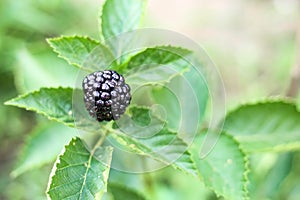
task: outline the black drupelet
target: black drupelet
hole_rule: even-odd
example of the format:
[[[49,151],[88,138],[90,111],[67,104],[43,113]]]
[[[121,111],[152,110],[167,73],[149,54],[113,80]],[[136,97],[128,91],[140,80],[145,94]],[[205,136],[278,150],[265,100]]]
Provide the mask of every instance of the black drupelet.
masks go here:
[[[124,77],[115,71],[111,70],[107,70],[103,71],[98,71],[90,74],[85,77],[82,84],[83,89],[84,93],[84,100],[86,108],[91,116],[99,121],[99,122],[103,121],[118,120],[125,111],[131,100],[130,89],[129,85],[125,83]]]

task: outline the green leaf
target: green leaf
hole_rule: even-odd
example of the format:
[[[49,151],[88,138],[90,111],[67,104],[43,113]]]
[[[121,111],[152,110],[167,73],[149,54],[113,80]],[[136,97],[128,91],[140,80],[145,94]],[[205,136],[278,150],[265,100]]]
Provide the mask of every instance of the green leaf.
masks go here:
[[[274,152],[283,151],[300,150],[300,114],[295,105],[291,103],[278,100],[270,100],[263,102],[243,105],[228,114],[225,119],[225,123],[223,129],[236,138],[241,144],[244,150],[251,153],[256,152],[269,151]]]
[[[32,111],[36,112],[45,116],[49,119],[59,122],[71,127],[74,127],[74,120],[72,114],[72,98],[73,88],[64,88],[58,87],[60,88],[42,88],[38,91],[36,91],[22,95],[9,101],[5,102],[6,105],[10,105],[26,109]]]
[[[180,102],[181,103],[174,93],[166,88],[162,87],[153,87],[152,90],[152,96],[154,99],[156,103],[160,104],[164,108],[166,113],[167,113],[167,119],[166,119],[168,127],[173,130],[179,130],[181,124],[180,122],[184,121],[181,117],[183,111],[182,111]],[[188,117],[184,119],[188,120]]]
[[[144,0],[106,0],[106,1],[103,7],[101,19],[101,29],[104,39],[107,39],[111,37],[114,37],[122,33],[137,29],[140,24],[143,13],[145,9],[146,1]]]
[[[130,59],[127,65],[122,66],[118,71],[126,73],[126,80],[132,87],[139,86],[146,84],[156,84],[170,82],[170,80],[176,76],[181,75],[192,67],[190,63],[185,60],[185,56],[191,55],[192,51],[178,47],[168,46],[157,46],[159,47],[149,48],[137,54]]]
[[[263,182],[264,184],[265,185],[261,187],[267,192],[265,192],[270,199],[275,198],[277,193],[277,196],[280,190],[283,182],[283,180],[284,182],[291,173],[291,170],[293,166],[293,157],[294,159],[293,153],[290,152],[278,155],[277,161],[274,164],[269,172],[265,178]]]
[[[199,126],[200,126],[205,114],[208,98],[208,89],[204,78],[194,67],[190,67],[189,71],[180,76],[177,76],[170,80],[166,85],[153,87],[152,91],[152,96],[155,102],[156,103],[162,106],[167,114],[168,127],[173,130],[188,133],[193,136],[196,131],[197,133]]]
[[[154,67],[156,67],[160,65],[164,65],[181,59],[184,59],[184,57],[192,53],[191,51],[180,47],[168,46],[159,46],[157,47],[147,48],[147,49],[137,54],[131,58],[126,67],[126,72],[127,70],[129,74],[135,73],[137,71],[141,71],[146,70],[148,69],[148,65],[154,65]]]
[[[188,145],[179,137],[177,133],[169,130],[164,126],[164,122],[162,122],[154,116],[151,117],[151,123],[147,126],[137,128],[132,120],[144,118],[144,124],[148,123],[149,119],[144,117],[149,113],[149,109],[135,106],[130,108],[130,112],[132,113],[131,118],[122,117],[118,122],[118,124],[125,133],[122,132],[116,129],[108,137],[112,137],[121,144],[136,153],[148,156],[167,165],[172,165],[174,168],[179,169],[189,174],[196,176],[198,175],[198,173],[193,162],[190,157],[192,156],[188,150]],[[143,123],[140,121],[136,123]],[[123,124],[127,126],[121,125]]]
[[[144,10],[145,10],[146,0],[106,0],[106,1],[103,7],[101,19],[101,30],[104,42],[109,46],[114,55],[117,59],[115,63],[121,64],[125,61],[131,56],[129,51],[132,50],[131,46],[137,35],[133,33],[121,35],[123,33],[127,32],[132,31],[138,28],[141,22]]]
[[[54,200],[68,199],[81,200],[86,200],[88,199],[93,200],[101,197],[104,192],[106,192],[107,182],[110,167],[109,166],[111,161],[112,155],[112,147],[96,147],[90,152],[79,138],[74,138],[65,148],[63,155],[59,156],[52,173],[56,173],[52,177],[47,192],[50,198]]]
[[[230,136],[222,133],[219,138],[214,138],[218,141],[217,143],[209,154],[204,158],[200,158],[200,148],[204,143],[206,134],[202,134],[196,137],[195,142],[192,147],[192,151],[193,159],[196,163],[198,169],[206,186],[213,190],[217,195],[221,195],[226,199],[233,200],[237,200],[248,199],[247,187],[248,181],[247,175],[248,171],[248,160],[246,156],[243,152],[239,147],[239,143],[234,139]]]
[[[11,173],[15,177],[23,173],[28,170],[39,167],[52,161],[54,161],[58,154],[60,153],[66,143],[67,144],[71,139],[75,135],[74,130],[62,125],[55,123],[49,123],[46,125],[41,125],[36,128],[30,135],[26,142],[24,147],[21,149],[21,153],[16,169]]]
[[[126,187],[117,183],[109,183],[108,186],[108,191],[113,197],[114,200],[145,200],[147,199],[136,191]]]
[[[65,36],[57,38],[52,38],[47,40],[50,45],[53,49],[60,57],[64,59],[70,64],[87,71],[93,71],[106,69],[113,61],[114,57],[109,49],[104,45],[92,39],[87,37],[75,36]]]

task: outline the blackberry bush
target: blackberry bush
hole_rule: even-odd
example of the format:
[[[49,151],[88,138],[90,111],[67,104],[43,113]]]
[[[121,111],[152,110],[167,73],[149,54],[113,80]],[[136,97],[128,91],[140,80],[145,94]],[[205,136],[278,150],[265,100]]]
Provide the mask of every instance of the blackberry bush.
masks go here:
[[[131,98],[129,85],[125,83],[124,77],[115,71],[109,70],[99,71],[90,74],[85,77],[82,84],[83,89],[84,93],[84,99],[85,105],[89,113],[92,117],[97,119],[98,122],[104,121],[108,121],[115,120],[119,119],[121,115],[125,112],[126,108],[130,103]]]
[[[290,154],[282,154],[277,158],[273,157],[278,152],[300,151],[300,112],[293,101],[284,99],[267,99],[263,101],[244,104],[224,116],[219,123],[208,121],[202,124],[202,120],[212,120],[216,113],[205,113],[209,96],[215,96],[209,90],[210,80],[214,88],[216,77],[211,76],[212,66],[204,57],[196,58],[205,51],[194,52],[175,45],[182,45],[182,35],[163,35],[161,30],[150,29],[134,31],[139,25],[144,12],[146,0],[106,0],[101,13],[101,31],[99,40],[81,36],[65,36],[49,39],[48,42],[57,54],[70,64],[87,73],[109,67],[114,70],[97,71],[87,75],[82,83],[84,99],[80,98],[80,103],[76,102],[80,89],[68,87],[44,88],[25,94],[6,102],[7,104],[33,111],[72,128],[83,129],[84,134],[70,134],[71,130],[55,125],[38,128],[33,132],[24,146],[17,167],[12,173],[14,177],[52,161],[60,151],[50,177],[47,190],[48,199],[90,200],[99,199],[106,193],[105,199],[121,200],[126,199],[167,199],[169,193],[169,199],[218,199],[241,200],[266,198],[252,198],[257,194],[263,193],[257,181],[266,176],[263,183],[272,183],[267,192],[272,195],[267,198],[276,199],[273,195],[280,188],[288,188],[285,181],[289,179],[289,174],[296,174],[289,165],[297,158]],[[125,111],[131,100],[130,86],[141,89],[136,95],[135,105],[131,105],[127,116],[118,123],[91,123],[91,118],[80,118],[80,127],[76,123],[76,113],[81,115],[85,106],[93,118],[92,122],[117,120]],[[249,166],[254,166],[258,176],[248,180]],[[159,42],[146,47],[143,40],[139,46],[137,41],[147,39],[155,41],[157,37]],[[153,105],[159,105],[164,108],[165,118],[155,111]],[[208,105],[209,111],[216,110],[221,114],[218,106],[212,101]],[[185,176],[162,166],[170,166],[192,176]],[[255,156],[262,152],[272,153],[272,163],[269,156],[260,158]],[[209,80],[205,80],[205,74],[201,74],[202,70],[208,72]],[[123,76],[115,71],[127,74],[126,83]],[[112,176],[108,175],[111,169],[115,169]],[[215,194],[205,189],[203,185],[212,190]],[[155,173],[158,168],[164,171]],[[224,90],[216,88],[218,93]],[[267,169],[262,163],[268,163]],[[26,181],[33,181],[25,176]],[[162,38],[168,41],[161,43]],[[248,188],[252,188],[249,196]],[[212,125],[206,128],[202,125]],[[284,138],[279,140],[273,138]]]

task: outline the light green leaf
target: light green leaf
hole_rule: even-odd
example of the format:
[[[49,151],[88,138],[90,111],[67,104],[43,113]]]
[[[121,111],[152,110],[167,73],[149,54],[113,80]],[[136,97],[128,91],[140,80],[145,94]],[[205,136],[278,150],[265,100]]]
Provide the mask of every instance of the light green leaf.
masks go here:
[[[148,115],[150,117],[149,113],[149,109],[140,107],[131,107],[130,110],[131,114],[131,118],[122,117],[118,123],[121,128],[120,129],[126,132],[124,133],[116,129],[108,136],[112,137],[121,144],[130,149],[134,152],[140,154],[145,155],[163,163],[167,165],[172,165],[174,168],[179,169],[189,174],[196,176],[198,175],[198,173],[193,162],[190,157],[192,156],[188,150],[188,145],[179,137],[177,133],[171,131],[166,128],[164,123],[154,116],[152,116],[150,120],[144,117]],[[152,122],[148,125],[137,128],[134,123],[146,125],[150,121]],[[140,122],[134,122],[130,120],[140,119]],[[122,128],[122,124],[127,124],[127,129],[124,125]]]
[[[114,200],[146,200],[146,198],[136,191],[119,184],[115,183],[109,183],[108,186],[108,192],[110,193]]]
[[[204,78],[194,67],[190,67],[189,71],[180,76],[176,76],[163,86],[157,86],[152,88],[152,96],[155,102],[156,103],[162,106],[167,114],[168,127],[173,130],[178,131],[182,133],[187,133],[192,136],[198,131],[199,126],[200,126],[205,114],[208,98],[208,89]]]
[[[294,104],[278,100],[272,100],[253,104],[242,105],[228,114],[225,119],[225,123],[223,129],[236,138],[241,144],[243,149],[248,152],[252,152],[273,151],[271,152],[298,150],[300,149],[300,114],[295,105]]]
[[[261,154],[251,155],[251,160],[250,165],[252,166],[251,171],[250,177],[251,183],[249,186],[249,192],[251,199],[277,199],[282,193],[282,189],[284,184],[291,175],[291,173],[293,166],[295,152],[288,152],[286,153],[267,153]]]
[[[59,122],[71,127],[74,127],[74,120],[72,114],[72,96],[73,88],[64,88],[58,87],[60,88],[42,88],[38,91],[36,91],[22,95],[9,101],[5,102],[6,105],[10,105],[26,109],[32,111],[36,112],[45,116],[49,119]]]
[[[166,88],[162,87],[153,87],[152,92],[152,96],[154,99],[156,103],[160,104],[164,108],[166,113],[167,113],[167,117],[166,121],[168,122],[168,127],[173,130],[174,130],[178,131],[181,124],[182,117],[181,119],[182,111],[181,106],[179,100],[175,94],[171,91]]]
[[[143,14],[146,4],[146,0],[106,0],[106,1],[103,7],[101,19],[101,30],[103,38],[105,42],[110,48],[116,58],[118,58],[115,63],[121,64],[130,57],[127,51],[132,49],[131,46],[133,41],[135,40],[136,34],[120,34],[127,32],[137,29],[140,25]]]
[[[101,28],[102,34],[105,39],[116,36],[122,33],[137,29],[140,24],[143,13],[145,8],[146,2],[145,0],[106,0],[106,1],[103,7],[101,19]]]
[[[195,142],[192,147],[192,151],[193,159],[196,163],[198,169],[206,186],[213,190],[217,195],[220,195],[229,200],[237,200],[248,199],[247,185],[248,183],[247,172],[248,174],[248,160],[246,156],[243,152],[239,147],[239,143],[234,139],[230,136],[222,133],[219,138],[214,138],[219,141],[217,143],[209,154],[204,158],[200,158],[200,148],[204,143],[206,134],[202,134],[196,137]]]
[[[28,170],[39,167],[52,161],[54,161],[57,156],[61,151],[66,144],[70,141],[75,134],[73,129],[67,127],[56,123],[49,123],[46,125],[44,124],[39,126],[31,133],[24,146],[21,150],[21,154],[16,168],[11,174],[15,177],[23,173]]]
[[[65,36],[57,38],[52,38],[47,40],[50,45],[53,49],[60,57],[64,59],[70,64],[87,71],[93,71],[106,69],[114,61],[114,57],[109,49],[104,45],[94,40],[87,37],[75,36]]]
[[[52,200],[60,200],[64,199],[75,200],[93,200],[101,197],[104,192],[106,192],[107,182],[110,167],[109,167],[112,157],[112,147],[96,147],[90,152],[79,138],[74,138],[65,148],[63,155],[59,156],[57,161],[52,172],[53,174],[47,192],[49,196]]]

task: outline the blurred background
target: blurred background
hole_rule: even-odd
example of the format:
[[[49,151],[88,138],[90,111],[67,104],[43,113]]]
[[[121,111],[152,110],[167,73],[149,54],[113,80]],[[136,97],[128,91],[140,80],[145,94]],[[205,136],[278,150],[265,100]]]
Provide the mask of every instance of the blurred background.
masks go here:
[[[222,1],[214,0],[148,0],[148,4],[144,27],[160,28],[173,30],[189,37],[201,45],[218,67],[225,85],[227,97],[227,109],[232,109],[240,103],[251,101],[269,96],[285,95],[295,97],[300,102],[298,95],[300,56],[300,0],[226,0]],[[77,70],[69,65],[53,53],[46,43],[45,38],[58,36],[63,34],[68,35],[80,34],[99,39],[98,16],[103,1],[89,0],[53,0],[49,1],[35,0],[24,0],[20,1],[0,0],[0,112],[0,200],[45,199],[45,191],[52,164],[47,164],[33,170],[28,171],[14,178],[11,173],[22,157],[24,143],[40,131],[50,127],[57,132],[68,132],[72,135],[73,130],[49,121],[31,112],[12,107],[4,106],[3,102],[20,94],[37,89],[43,86],[73,86]],[[249,187],[252,199],[277,199],[298,200],[300,195],[300,152],[278,154],[259,154],[251,157],[252,183]],[[155,180],[158,196],[163,199],[217,199],[213,194],[184,176],[170,169],[151,175]],[[112,171],[112,178],[120,178],[133,185],[138,176],[130,176]]]

